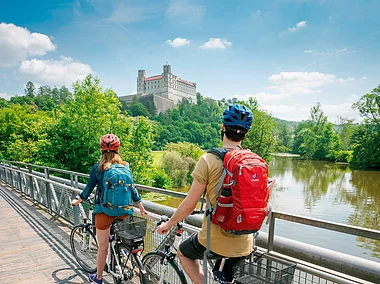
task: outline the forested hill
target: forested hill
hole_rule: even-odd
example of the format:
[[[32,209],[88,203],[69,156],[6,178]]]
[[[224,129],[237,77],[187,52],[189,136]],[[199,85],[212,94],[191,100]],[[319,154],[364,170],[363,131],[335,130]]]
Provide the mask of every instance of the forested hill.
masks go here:
[[[167,143],[190,142],[205,150],[220,145],[221,116],[223,111],[233,101],[223,99],[217,101],[197,93],[197,101],[194,105],[184,100],[173,109],[156,114],[153,106],[145,106],[136,98],[131,105],[123,105],[112,90],[102,88],[99,80],[90,76],[73,84],[72,93],[65,87],[42,86],[36,89],[32,82],[27,82],[24,95],[12,97],[10,100],[0,99],[0,158],[47,165],[85,172],[99,157],[98,141],[100,136],[107,132],[114,132],[122,138],[124,155],[132,162],[135,172],[143,178],[145,168],[152,160],[151,151],[167,149]],[[342,117],[338,126],[328,122],[321,105],[311,106],[310,119],[300,122],[286,121],[273,117],[261,108],[258,101],[252,98],[248,101],[242,102],[252,110],[254,118],[252,128],[242,145],[269,160],[271,152],[288,152],[300,154],[302,158],[348,162],[355,167],[380,169],[380,86],[368,94],[364,94],[353,106],[365,119],[359,124]]]

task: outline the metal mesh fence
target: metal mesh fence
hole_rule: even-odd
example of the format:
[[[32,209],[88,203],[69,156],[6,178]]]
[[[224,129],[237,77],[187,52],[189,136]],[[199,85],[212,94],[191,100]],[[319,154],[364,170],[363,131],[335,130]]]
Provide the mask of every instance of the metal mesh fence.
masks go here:
[[[0,165],[0,178],[27,196],[31,197],[42,205],[48,208],[53,212],[64,218],[73,224],[75,219],[73,207],[71,205],[71,200],[76,194],[71,190],[53,183],[49,183],[37,176],[33,176],[33,178],[28,174],[21,172],[21,173],[12,168],[4,165]],[[157,234],[156,232],[152,232],[155,227],[155,221],[148,219],[147,231],[145,236],[144,255],[148,252],[156,250],[159,245],[163,242],[166,236]],[[292,281],[295,284],[326,284],[339,283],[327,280],[317,275],[296,269]],[[71,175],[69,180],[63,184],[74,186],[78,178]],[[89,205],[85,203],[83,205],[84,210],[87,215],[89,214]],[[185,230],[182,236],[183,239],[189,238],[190,233]],[[208,273],[209,283],[213,283],[211,273]],[[181,265],[177,257],[176,260],[179,266]],[[78,216],[77,220],[82,221]],[[82,180],[87,178],[81,177]],[[262,259],[266,259],[264,255]]]

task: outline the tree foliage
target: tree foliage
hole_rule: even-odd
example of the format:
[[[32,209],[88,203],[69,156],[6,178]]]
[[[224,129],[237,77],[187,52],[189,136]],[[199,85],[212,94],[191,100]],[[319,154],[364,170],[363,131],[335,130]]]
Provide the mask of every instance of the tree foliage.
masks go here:
[[[293,149],[294,152],[299,154],[303,157],[308,159],[327,160],[335,160],[336,156],[335,152],[340,150],[340,142],[339,137],[333,129],[332,123],[328,121],[322,110],[321,104],[317,102],[317,105],[312,107],[310,113],[310,120],[301,123],[297,126],[294,140]]]

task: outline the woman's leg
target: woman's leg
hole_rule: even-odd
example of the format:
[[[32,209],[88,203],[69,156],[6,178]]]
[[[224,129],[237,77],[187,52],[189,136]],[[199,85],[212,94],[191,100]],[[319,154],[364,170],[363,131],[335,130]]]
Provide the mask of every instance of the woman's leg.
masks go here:
[[[101,230],[97,229],[98,248],[97,261],[97,279],[102,279],[103,272],[106,261],[106,259],[108,251],[109,244],[110,228],[109,228],[105,230]]]

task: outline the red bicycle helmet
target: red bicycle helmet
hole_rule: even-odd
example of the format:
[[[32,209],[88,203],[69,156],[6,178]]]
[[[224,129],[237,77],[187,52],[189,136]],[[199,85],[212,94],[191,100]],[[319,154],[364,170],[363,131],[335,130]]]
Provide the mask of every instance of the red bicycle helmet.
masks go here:
[[[102,151],[118,151],[118,150],[120,146],[120,140],[116,135],[112,134],[107,134],[103,136],[102,136],[100,140],[100,147]]]

